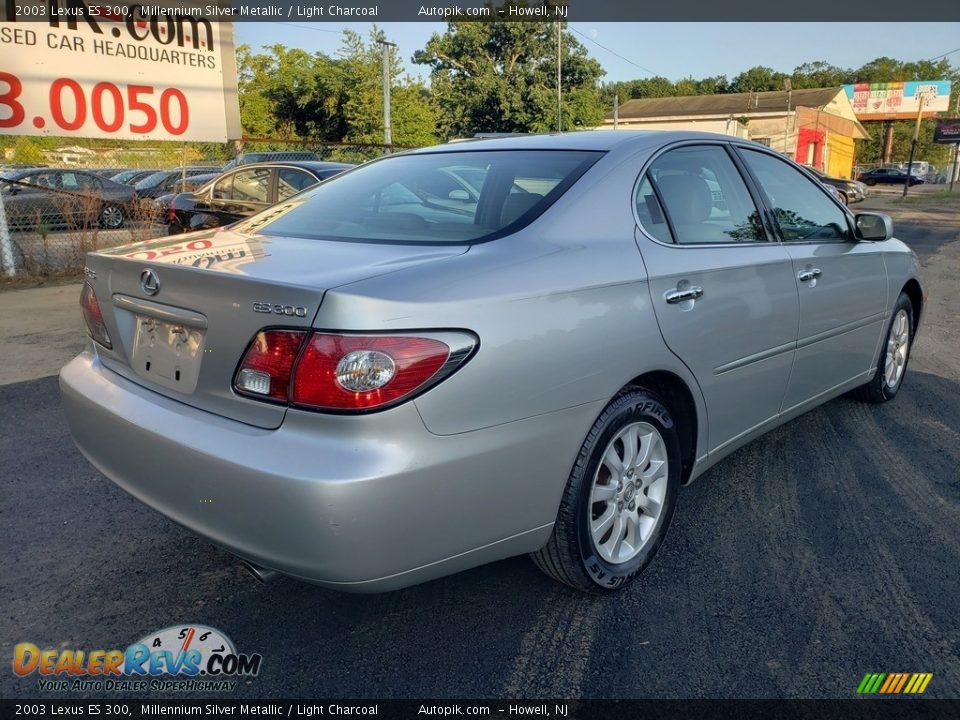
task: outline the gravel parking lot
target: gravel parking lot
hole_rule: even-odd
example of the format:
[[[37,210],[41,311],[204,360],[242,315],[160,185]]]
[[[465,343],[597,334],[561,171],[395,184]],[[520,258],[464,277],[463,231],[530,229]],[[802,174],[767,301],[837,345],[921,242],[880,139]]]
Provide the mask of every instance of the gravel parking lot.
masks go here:
[[[960,241],[960,207],[922,201],[902,206],[879,192],[855,209],[873,207],[893,213],[898,234],[922,256],[930,299],[904,387],[894,403],[875,407],[840,398],[749,444],[683,491],[671,534],[644,578],[613,598],[599,599],[564,589],[540,574],[526,558],[516,558],[387,595],[349,597],[284,578],[264,587],[252,581],[233,558],[131,499],[87,464],[73,446],[61,413],[54,371],[83,344],[76,285],[0,292],[0,335],[6,361],[0,365],[0,657],[9,660],[18,641],[59,648],[121,648],[154,630],[181,623],[203,623],[224,631],[242,652],[260,652],[264,659],[260,676],[237,687],[234,697],[851,697],[865,672],[933,672],[926,696],[960,698]],[[39,697],[36,675],[22,679],[0,671],[0,697]]]

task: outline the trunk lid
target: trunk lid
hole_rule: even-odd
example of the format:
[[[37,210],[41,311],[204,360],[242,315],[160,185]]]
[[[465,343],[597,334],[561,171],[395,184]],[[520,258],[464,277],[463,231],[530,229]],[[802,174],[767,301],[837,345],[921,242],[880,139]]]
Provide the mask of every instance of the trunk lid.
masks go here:
[[[310,328],[327,289],[464,253],[466,246],[448,247],[359,243],[253,235],[220,229],[153,240],[87,255],[87,280],[95,289],[114,348],[97,348],[104,365],[133,382],[191,406],[265,429],[280,426],[286,406],[241,397],[232,391],[233,376],[247,346],[259,330],[268,327]]]

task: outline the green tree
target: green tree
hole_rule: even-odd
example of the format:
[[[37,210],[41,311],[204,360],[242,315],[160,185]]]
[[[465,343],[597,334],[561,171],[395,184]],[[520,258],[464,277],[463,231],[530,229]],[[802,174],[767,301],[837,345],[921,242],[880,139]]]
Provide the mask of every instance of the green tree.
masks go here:
[[[544,22],[450,22],[445,33],[433,35],[424,49],[414,54],[413,62],[431,67],[431,91],[441,111],[440,131],[447,136],[471,136],[478,132],[542,132],[556,129],[556,61],[557,55],[556,24]],[[566,130],[600,125],[606,109],[600,95],[598,82],[604,71],[572,34],[564,30],[561,43],[562,128]],[[520,5],[524,3],[508,0],[507,4]]]
[[[730,93],[739,93],[784,90],[784,81],[788,76],[783,73],[764,66],[755,66],[734,77],[730,84],[729,89]]]
[[[345,100],[343,110],[346,131],[344,139],[352,142],[377,144],[383,142],[384,136],[382,65],[382,51],[377,41],[383,36],[376,25],[371,32],[369,44],[353,31],[344,31],[341,66],[344,77]],[[438,110],[429,91],[422,83],[407,76],[401,77],[402,69],[397,57],[396,48],[391,47],[391,137],[394,144],[413,147],[432,145],[438,142]]]
[[[371,144],[383,143],[382,55],[377,40],[383,35],[375,26],[367,43],[355,32],[346,31],[338,58],[274,44],[254,54],[248,46],[239,46],[237,53],[241,122],[245,134],[251,136]],[[401,76],[403,68],[394,61],[391,85],[392,137],[394,143],[411,147],[437,143],[437,111],[428,91],[420,82]]]

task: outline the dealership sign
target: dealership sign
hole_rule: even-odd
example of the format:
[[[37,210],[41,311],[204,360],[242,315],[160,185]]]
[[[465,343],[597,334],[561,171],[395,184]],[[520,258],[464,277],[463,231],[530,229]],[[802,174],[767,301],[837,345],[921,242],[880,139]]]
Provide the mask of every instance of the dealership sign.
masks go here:
[[[947,144],[960,143],[960,118],[953,118],[951,119],[944,119],[939,121],[935,129],[934,136],[934,142]]]
[[[924,115],[949,110],[951,82],[943,80],[924,81],[873,83],[865,83],[843,86],[858,120],[890,120],[915,118],[921,110],[921,101]]]
[[[223,142],[240,136],[239,112],[232,23],[209,19],[208,14],[192,12],[196,5],[96,4],[98,0],[6,0],[0,31],[0,134],[47,135],[97,138]]]

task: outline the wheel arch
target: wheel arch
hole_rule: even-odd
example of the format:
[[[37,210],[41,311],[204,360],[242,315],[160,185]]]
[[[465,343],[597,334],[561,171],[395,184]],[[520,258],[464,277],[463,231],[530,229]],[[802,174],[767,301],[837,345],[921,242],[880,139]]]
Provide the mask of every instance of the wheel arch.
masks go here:
[[[905,284],[901,291],[908,296],[912,306],[913,333],[916,334],[922,314],[924,297],[922,289],[918,281],[914,278],[910,278]]]
[[[677,375],[669,371],[660,370],[647,372],[635,377],[620,390],[625,390],[643,388],[655,392],[666,404],[674,418],[680,438],[682,463],[682,484],[688,483],[697,457],[697,444],[699,428],[697,407],[692,391],[684,380]]]

